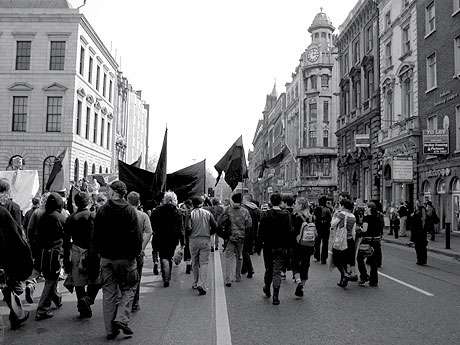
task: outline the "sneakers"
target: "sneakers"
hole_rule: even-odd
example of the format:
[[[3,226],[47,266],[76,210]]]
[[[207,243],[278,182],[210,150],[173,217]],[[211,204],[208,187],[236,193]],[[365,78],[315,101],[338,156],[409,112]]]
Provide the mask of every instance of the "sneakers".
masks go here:
[[[158,266],[159,265],[155,263],[153,269],[153,274],[155,275],[159,275]]]
[[[31,304],[34,303],[33,298],[34,291],[35,289],[32,285],[28,284],[27,283],[25,290],[25,298],[27,302],[27,303]]]
[[[112,325],[114,329],[119,330],[120,330],[126,335],[133,335],[134,333],[129,326],[125,323],[118,321],[112,321]]]
[[[206,291],[203,287],[199,286],[198,285],[197,290],[200,296],[206,295],[207,292]]]
[[[303,297],[304,295],[303,289],[303,285],[299,283],[297,286],[297,287],[295,291],[295,296],[299,297]]]
[[[36,321],[40,321],[51,318],[55,315],[54,314],[50,312],[39,313],[37,312],[35,319]]]

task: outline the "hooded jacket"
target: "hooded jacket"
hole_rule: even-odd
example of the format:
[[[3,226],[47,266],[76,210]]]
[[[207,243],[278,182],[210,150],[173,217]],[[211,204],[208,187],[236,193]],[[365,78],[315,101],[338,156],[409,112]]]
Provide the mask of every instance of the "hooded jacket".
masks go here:
[[[48,197],[43,215],[39,218],[37,226],[37,243],[39,248],[44,249],[48,249],[57,246],[62,246],[63,242],[64,234],[63,228],[67,218],[62,213],[63,202],[61,197],[55,193],[51,193]]]
[[[142,234],[139,225],[136,209],[128,204],[125,199],[115,200],[111,199],[103,206],[98,210],[95,220],[95,228],[94,232],[96,248],[102,258],[114,260],[120,260],[124,259],[131,260],[135,258],[141,253],[142,247]]]

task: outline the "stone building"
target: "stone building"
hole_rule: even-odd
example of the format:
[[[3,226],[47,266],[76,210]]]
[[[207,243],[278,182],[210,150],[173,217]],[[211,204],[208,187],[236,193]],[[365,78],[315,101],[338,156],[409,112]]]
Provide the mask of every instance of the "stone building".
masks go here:
[[[77,180],[87,174],[112,171],[112,133],[114,117],[114,91],[117,80],[117,63],[83,14],[69,6],[66,0],[52,0],[42,1],[22,0],[12,1],[0,0],[0,75],[0,161],[1,170],[7,168],[14,157],[21,156],[25,161],[24,169],[35,169],[39,171],[41,187],[46,183],[56,156],[67,148],[67,154],[63,163],[67,180]]]
[[[377,4],[374,0],[359,0],[339,29],[340,33],[335,42],[338,52],[338,61],[340,68],[340,114],[337,120],[337,135],[339,156],[338,162],[339,190],[349,192],[353,198],[359,198],[363,200],[380,199],[381,185],[381,170],[377,146],[380,126],[379,61],[379,16]]]
[[[128,97],[127,137],[126,156],[125,161],[130,164],[138,160],[141,155],[141,163],[140,168],[145,169],[148,159],[148,136],[149,114],[149,106],[142,98],[142,91],[132,89],[134,88],[129,84]]]
[[[381,181],[382,191],[381,197],[384,208],[393,204],[397,206],[402,201],[408,201],[411,205],[417,197],[418,184],[417,173],[417,164],[421,158],[420,149],[421,130],[418,103],[418,81],[419,69],[417,65],[417,17],[415,0],[402,1],[398,0],[379,0],[379,23],[380,69],[381,129],[377,146],[383,174]]]
[[[424,131],[422,141],[423,155],[418,164],[420,187],[420,199],[428,199],[433,201],[441,221],[440,226],[442,230],[448,223],[454,231],[460,230],[459,220],[460,214],[460,95],[460,2],[451,0],[420,0],[416,2],[417,13],[419,84],[418,82],[419,112]]]

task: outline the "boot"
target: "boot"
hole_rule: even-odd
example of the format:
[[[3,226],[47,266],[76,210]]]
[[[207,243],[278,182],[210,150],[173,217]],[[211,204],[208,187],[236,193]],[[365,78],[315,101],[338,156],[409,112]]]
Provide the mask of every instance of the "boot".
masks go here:
[[[192,267],[191,264],[187,264],[186,267],[186,272],[184,273],[188,274],[191,274]]]
[[[158,266],[158,264],[156,263],[154,264],[153,273],[155,275],[159,275]]]
[[[279,305],[280,303],[280,301],[278,295],[279,297],[279,292],[280,288],[274,288],[273,293],[273,299],[272,304],[275,305]]]

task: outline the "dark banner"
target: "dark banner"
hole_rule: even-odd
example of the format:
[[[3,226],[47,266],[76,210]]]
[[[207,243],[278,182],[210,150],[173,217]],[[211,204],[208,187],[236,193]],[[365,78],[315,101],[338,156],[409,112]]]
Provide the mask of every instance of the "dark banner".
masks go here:
[[[148,208],[152,207],[153,192],[152,189],[154,177],[155,174],[149,171],[132,166],[121,161],[118,161],[119,167],[119,180],[124,182],[126,184],[128,192],[133,191],[138,192],[141,196],[141,202],[144,206]]]
[[[177,195],[179,202],[182,202],[196,195],[203,195],[205,192],[206,175],[205,174],[205,159],[203,161],[187,167],[173,173],[167,175],[167,190],[173,190]]]

